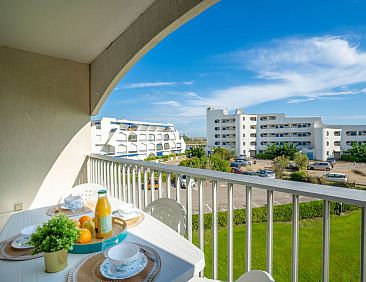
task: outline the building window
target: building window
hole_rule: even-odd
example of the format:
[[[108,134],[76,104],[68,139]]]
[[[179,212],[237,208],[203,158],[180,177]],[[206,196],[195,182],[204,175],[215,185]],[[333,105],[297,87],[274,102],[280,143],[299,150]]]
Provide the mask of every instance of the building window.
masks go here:
[[[252,137],[256,137],[256,133],[251,133],[250,136]]]
[[[327,141],[326,144],[326,146],[329,146],[329,141]]]
[[[159,151],[163,150],[163,146],[162,143],[158,143],[156,146],[156,150]]]
[[[328,132],[327,130],[326,135],[329,136],[329,131]]]
[[[215,131],[221,130],[220,129],[220,127],[215,127]]]
[[[256,117],[251,117],[250,120],[252,121],[256,121]]]
[[[268,117],[266,116],[260,118],[261,121],[268,120]]]
[[[340,136],[340,133],[342,132],[338,131],[334,131],[334,136]]]
[[[221,120],[217,119],[213,122],[217,124],[218,123],[220,123],[220,121]]]
[[[244,132],[242,136],[245,137],[245,133]]]
[[[244,116],[242,120],[245,121],[245,117]]]
[[[216,147],[218,145],[220,145],[220,142],[215,142]]]
[[[250,145],[256,145],[256,144],[255,140],[254,142],[251,142]]]
[[[340,146],[340,141],[334,141],[334,146]]]
[[[129,135],[128,137],[128,141],[131,142],[137,142],[137,135],[133,134],[134,135]]]
[[[247,143],[243,142],[243,146],[245,146],[245,144]]]
[[[215,134],[215,138],[220,138],[220,134]]]
[[[329,151],[326,152],[327,156],[329,156]]]
[[[245,125],[243,125],[243,129],[245,129]]]

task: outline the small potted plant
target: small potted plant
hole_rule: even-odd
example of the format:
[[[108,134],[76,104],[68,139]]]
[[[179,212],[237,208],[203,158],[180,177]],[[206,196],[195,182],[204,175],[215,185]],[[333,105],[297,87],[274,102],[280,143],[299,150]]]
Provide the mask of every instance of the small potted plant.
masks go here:
[[[34,254],[44,252],[45,267],[45,271],[51,273],[63,270],[68,265],[68,250],[71,250],[74,244],[79,238],[80,231],[76,223],[63,214],[54,217],[41,226],[37,228],[36,232],[32,234],[29,244],[34,246]]]

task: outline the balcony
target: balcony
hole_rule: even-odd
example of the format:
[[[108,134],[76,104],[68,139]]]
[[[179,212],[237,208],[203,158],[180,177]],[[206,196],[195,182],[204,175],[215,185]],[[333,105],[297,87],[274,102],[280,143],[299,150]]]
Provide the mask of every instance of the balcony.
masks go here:
[[[300,213],[299,204],[300,197],[308,197],[323,201],[322,259],[318,266],[322,268],[322,275],[318,280],[329,281],[330,253],[330,206],[332,202],[340,202],[360,206],[362,211],[361,220],[360,242],[361,280],[364,281],[366,262],[365,252],[366,218],[365,208],[366,204],[366,193],[358,190],[351,190],[337,187],[268,179],[214,171],[167,165],[95,155],[88,155],[87,177],[89,181],[106,186],[112,195],[141,207],[143,207],[158,198],[165,197],[172,198],[184,205],[187,211],[187,239],[193,242],[193,215],[198,213],[198,245],[203,252],[205,248],[204,209],[204,186],[210,190],[210,198],[208,202],[212,202],[212,227],[211,231],[212,243],[212,252],[210,257],[206,257],[206,265],[211,264],[213,278],[217,280],[219,265],[224,252],[226,252],[227,263],[227,276],[229,281],[233,280],[234,235],[233,231],[234,209],[233,205],[234,193],[234,184],[237,193],[244,194],[246,210],[246,222],[245,245],[245,271],[250,271],[253,257],[253,230],[252,215],[253,189],[264,191],[266,198],[266,229],[265,270],[270,273],[275,271],[273,261],[273,251],[276,240],[274,233],[274,197],[279,193],[286,193],[291,200],[292,206],[291,237],[291,281],[298,281],[299,271],[299,249],[306,247],[300,245],[299,236],[299,217]],[[227,236],[225,237],[227,248],[220,249],[218,233],[219,229],[218,220],[219,205],[227,210]],[[189,184],[185,190],[180,188],[179,175],[187,175],[187,183],[194,180],[196,184],[197,192]],[[159,186],[156,192],[142,190],[142,185],[146,187],[149,181],[153,183],[157,174]],[[223,199],[218,197],[219,189],[225,189],[227,196]],[[166,182],[162,182],[162,175],[166,175]],[[129,174],[133,170],[132,179]],[[174,176],[175,182],[170,181]]]

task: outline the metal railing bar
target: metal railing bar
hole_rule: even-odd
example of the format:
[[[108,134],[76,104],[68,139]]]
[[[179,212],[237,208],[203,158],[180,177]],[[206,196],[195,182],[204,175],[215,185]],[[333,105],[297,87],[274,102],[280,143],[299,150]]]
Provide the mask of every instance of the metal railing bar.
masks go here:
[[[228,241],[227,239],[228,245],[228,281],[231,282],[233,281],[233,185],[232,183],[228,183],[228,196],[227,194],[228,200]]]
[[[322,252],[322,281],[324,282],[328,282],[329,280],[329,269],[330,247],[330,205],[329,201],[324,200],[326,201],[323,201],[323,225]]]
[[[137,170],[138,186],[138,208],[141,209],[142,207],[142,186],[141,171],[141,167],[138,167]]]
[[[267,190],[267,223],[266,244],[266,271],[270,274],[272,275],[273,269],[273,191],[269,190]]]
[[[186,182],[187,195],[186,199],[187,215],[187,231],[188,239],[191,243],[192,241],[192,196],[191,177],[187,175]]]
[[[291,282],[297,282],[298,280],[298,263],[299,243],[299,196],[297,195],[293,195],[293,205],[292,210],[293,208],[292,221],[292,278]]]
[[[218,275],[218,226],[217,205],[217,183],[216,181],[212,181],[212,275],[214,280],[217,279]]]
[[[251,205],[252,193],[252,187],[248,186],[246,188],[246,249],[245,247],[246,253],[246,257],[245,255],[246,262],[245,266],[246,268],[246,272],[249,272],[251,269],[252,248],[252,209]]]
[[[199,213],[199,246],[202,252],[204,253],[204,219],[203,200],[203,179],[199,179],[198,182],[198,193]],[[202,270],[199,274],[200,277],[204,277],[204,270]]]
[[[91,154],[90,157],[112,162],[123,163],[143,166],[155,170],[160,170],[181,175],[191,175],[191,177],[201,178],[203,177],[211,181],[213,180],[253,187],[291,194],[301,195],[324,200],[335,201],[362,206],[366,205],[366,192],[354,189],[347,189],[331,186],[306,183],[301,183],[300,186],[297,182],[291,181],[273,179],[269,179],[244,175],[220,172],[216,171],[169,165],[126,159],[121,159],[113,157]]]

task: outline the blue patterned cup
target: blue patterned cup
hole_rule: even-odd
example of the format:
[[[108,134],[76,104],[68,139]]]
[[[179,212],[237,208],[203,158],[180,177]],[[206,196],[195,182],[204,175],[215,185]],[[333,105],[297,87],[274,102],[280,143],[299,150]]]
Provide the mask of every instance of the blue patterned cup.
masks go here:
[[[67,208],[72,209],[79,209],[83,207],[83,201],[81,197],[79,196],[71,196],[71,195],[64,199],[64,203]]]
[[[139,248],[136,244],[130,243],[123,243],[118,245],[117,245],[109,249],[106,255],[109,262],[112,266],[112,271],[113,271],[117,272],[122,271],[122,272],[133,268],[134,267],[139,256]]]

